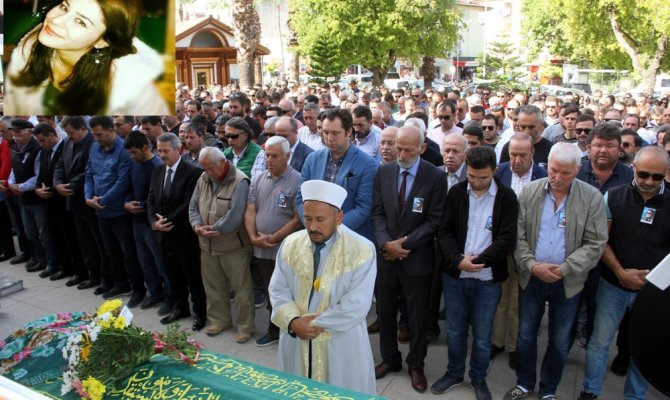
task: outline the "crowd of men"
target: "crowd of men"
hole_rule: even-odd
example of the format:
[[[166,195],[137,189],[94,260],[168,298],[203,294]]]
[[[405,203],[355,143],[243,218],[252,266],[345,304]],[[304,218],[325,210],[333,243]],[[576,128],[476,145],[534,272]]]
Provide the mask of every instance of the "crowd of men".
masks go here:
[[[315,89],[295,85],[278,92],[249,87],[245,92],[215,86],[212,91],[178,88],[175,116],[5,117],[0,118],[0,258],[49,278],[109,299],[129,294],[128,307],[155,308],[164,325],[193,315],[192,328],[214,336],[236,325],[238,344],[247,342],[255,335],[254,310],[265,305],[272,313],[266,332],[255,341],[259,347],[277,343],[282,335],[312,344],[325,328],[312,328],[313,318],[286,320],[285,309],[273,312],[271,298],[277,298],[275,266],[282,261],[283,240],[305,227],[316,246],[326,221],[312,219],[316,209],[302,193],[301,184],[315,179],[332,183],[347,191],[336,205],[337,223],[374,244],[376,253],[375,305],[377,320],[366,329],[369,334],[379,333],[381,360],[373,369],[377,379],[402,369],[403,360],[398,343],[410,343],[405,359],[413,388],[420,393],[429,388],[423,372],[428,343],[440,334],[440,320],[444,320],[447,340],[446,374],[430,386],[431,393],[441,394],[464,382],[468,332],[473,334],[468,375],[478,400],[492,398],[486,380],[490,360],[506,350],[518,380],[504,398],[523,399],[537,388],[540,399],[554,400],[572,343],[586,348],[586,374],[580,400],[601,396],[610,345],[618,331],[618,353],[611,370],[626,377],[625,399],[644,399],[647,385],[628,354],[627,315],[647,273],[670,251],[667,223],[670,139],[670,109],[651,97],[615,99],[597,92],[591,97],[497,92],[480,87],[476,93],[401,90],[359,91],[354,84],[346,91],[325,84]],[[548,303],[549,341],[537,378],[537,336]]]

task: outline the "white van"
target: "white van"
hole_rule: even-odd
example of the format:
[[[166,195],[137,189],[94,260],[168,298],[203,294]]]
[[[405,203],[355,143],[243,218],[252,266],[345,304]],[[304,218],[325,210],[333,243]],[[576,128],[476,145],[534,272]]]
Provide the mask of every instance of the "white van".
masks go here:
[[[654,96],[659,97],[663,96],[667,93],[670,93],[670,74],[662,74],[657,76],[655,85],[654,90]]]

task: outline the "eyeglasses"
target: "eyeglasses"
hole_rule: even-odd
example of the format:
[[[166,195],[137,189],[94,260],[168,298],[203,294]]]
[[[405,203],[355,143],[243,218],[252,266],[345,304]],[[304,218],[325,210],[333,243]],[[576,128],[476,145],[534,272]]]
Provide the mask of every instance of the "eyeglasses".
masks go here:
[[[239,138],[240,134],[227,134],[224,136],[228,139],[235,139]]]
[[[584,133],[588,134],[593,130],[589,128],[576,128],[575,131],[577,134],[581,134]]]
[[[452,116],[450,115],[438,115],[438,118],[443,120],[447,120],[451,119]]]
[[[263,134],[267,137],[270,137],[275,136],[275,133],[271,132],[266,132]]]
[[[629,148],[633,145],[630,143],[626,142],[622,142],[622,147],[627,149],[628,148]]]
[[[661,181],[665,178],[665,174],[654,174],[644,171],[636,171],[637,176],[641,179],[645,180],[649,178],[650,177],[655,181]]]
[[[457,108],[457,111],[460,113],[464,112],[464,109],[462,108]]]
[[[490,92],[482,92],[482,95],[485,96],[489,96],[490,94]]]
[[[481,126],[482,130],[487,131],[493,131],[495,130],[495,126]]]

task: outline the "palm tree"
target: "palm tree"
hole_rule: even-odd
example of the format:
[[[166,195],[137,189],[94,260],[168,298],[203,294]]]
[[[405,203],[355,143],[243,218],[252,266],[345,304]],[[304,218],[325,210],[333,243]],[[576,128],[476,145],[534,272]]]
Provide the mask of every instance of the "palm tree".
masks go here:
[[[257,47],[260,42],[261,29],[259,16],[254,6],[254,0],[232,0],[232,15],[234,35],[237,43],[237,59],[239,74],[241,88],[254,85],[254,69]]]

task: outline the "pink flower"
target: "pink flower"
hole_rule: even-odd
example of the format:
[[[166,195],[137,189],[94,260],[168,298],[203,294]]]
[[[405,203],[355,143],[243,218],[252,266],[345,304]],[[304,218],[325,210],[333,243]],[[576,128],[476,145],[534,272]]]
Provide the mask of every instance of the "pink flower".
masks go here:
[[[75,379],[72,383],[73,388],[74,388],[78,395],[82,396],[80,397],[88,398],[88,394],[83,390],[82,381],[78,379]]]
[[[18,353],[14,354],[13,359],[18,362],[19,362],[26,358],[30,356],[32,352],[32,348],[26,348]]]

